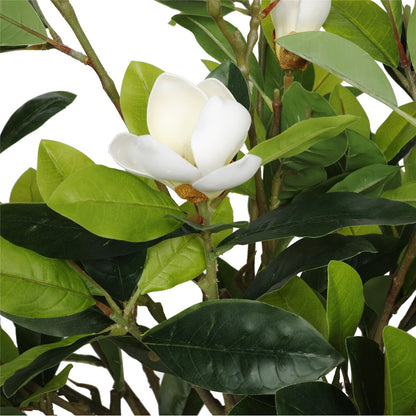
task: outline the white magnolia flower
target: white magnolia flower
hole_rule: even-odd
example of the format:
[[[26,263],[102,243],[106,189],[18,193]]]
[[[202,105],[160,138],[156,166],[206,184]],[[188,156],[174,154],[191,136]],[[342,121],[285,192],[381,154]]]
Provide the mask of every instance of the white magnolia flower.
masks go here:
[[[196,86],[184,79],[175,75],[164,73],[157,78],[149,97],[147,112],[147,122],[150,135],[137,136],[129,133],[120,134],[111,143],[109,151],[114,160],[128,171],[134,174],[155,179],[175,189],[179,196],[194,202],[202,202],[217,197],[225,190],[240,185],[254,175],[261,163],[261,158],[253,155],[247,155],[235,162],[230,163],[245,141],[251,121],[249,112],[235,100],[230,91],[220,82],[214,78],[207,79]]]
[[[329,13],[331,6],[331,0],[280,0],[270,13],[271,17],[276,33],[276,38],[287,35],[294,32],[317,31],[319,30],[325,21]]]

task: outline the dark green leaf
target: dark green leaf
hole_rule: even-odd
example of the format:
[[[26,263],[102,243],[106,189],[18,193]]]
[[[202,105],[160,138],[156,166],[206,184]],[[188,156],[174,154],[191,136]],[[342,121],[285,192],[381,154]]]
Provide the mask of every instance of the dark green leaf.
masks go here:
[[[254,281],[245,293],[245,297],[251,299],[255,299],[267,292],[281,287],[293,276],[301,272],[326,266],[332,260],[344,260],[353,257],[362,252],[377,252],[374,247],[367,239],[360,237],[348,237],[337,234],[333,234],[318,238],[306,238],[296,242],[283,251],[264,268],[258,274]]]
[[[215,78],[222,82],[230,91],[233,95],[235,99],[247,109],[249,110],[251,105],[249,92],[247,83],[243,75],[237,66],[231,61],[227,61],[219,66],[210,73],[207,78]]]
[[[224,260],[222,258],[218,258],[217,261],[218,266],[217,275],[218,281],[219,279],[220,288],[224,288],[228,291],[232,298],[242,298],[242,288],[238,286],[235,277],[238,272],[237,270]]]
[[[289,415],[355,415],[357,413],[353,404],[344,393],[332,385],[322,382],[305,382],[284,387],[276,392],[276,407],[278,414]]]
[[[235,232],[221,242],[219,247],[240,244],[244,244],[290,236],[307,237],[319,237],[341,228],[358,225],[395,225],[416,223],[416,209],[404,203],[377,198],[368,197],[360,194],[339,192],[341,193],[319,194],[308,193],[290,204],[271,211],[251,223],[249,227]]]
[[[0,137],[0,152],[1,152],[41,126],[50,118],[68,106],[75,99],[75,95],[71,93],[62,91],[46,93],[34,98],[27,102],[17,110],[12,115],[4,127]]]
[[[338,364],[342,359],[318,332],[308,323],[296,315],[260,302],[245,300],[227,300],[204,302],[193,306],[148,331],[142,341],[158,354],[166,365],[176,374],[188,382],[210,390],[219,391],[235,394],[270,394],[280,387],[303,380],[314,380]]]
[[[350,361],[352,377],[352,383],[354,398],[361,414],[375,415],[384,413],[384,358],[377,343],[368,338],[362,337],[349,337],[346,341],[348,356]]]
[[[276,415],[275,405],[273,396],[247,396],[240,401],[233,407],[229,413],[229,415]],[[269,398],[273,398],[273,400],[266,400]]]
[[[385,302],[391,283],[391,276],[378,276],[370,279],[366,282],[363,288],[364,292],[365,301],[368,307],[369,307],[380,317],[384,308]]]
[[[0,327],[0,362],[2,363],[6,363],[16,358],[19,354],[18,350],[14,343],[8,334]]]
[[[110,373],[114,380],[114,388],[119,392],[123,390],[125,386],[124,381],[123,364],[121,352],[119,347],[111,341],[111,339],[104,338],[97,341],[102,352],[106,358],[108,364],[108,368]]]

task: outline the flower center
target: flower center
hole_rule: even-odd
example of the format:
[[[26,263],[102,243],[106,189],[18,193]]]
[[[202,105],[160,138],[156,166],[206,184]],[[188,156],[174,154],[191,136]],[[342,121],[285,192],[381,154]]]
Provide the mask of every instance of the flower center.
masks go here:
[[[181,184],[174,189],[177,194],[182,198],[194,203],[200,203],[208,201],[209,199],[205,194],[199,191],[194,188],[189,184]]]

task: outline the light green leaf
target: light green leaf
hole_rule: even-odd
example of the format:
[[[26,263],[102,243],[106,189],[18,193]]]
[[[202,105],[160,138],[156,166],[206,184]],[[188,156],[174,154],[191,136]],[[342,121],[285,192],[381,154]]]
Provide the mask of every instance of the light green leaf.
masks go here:
[[[331,261],[328,266],[327,312],[327,318],[330,343],[341,353],[346,356],[345,338],[354,335],[361,318],[364,306],[363,286],[359,275],[352,267],[342,262],[336,261]]]
[[[29,403],[34,402],[39,402],[41,398],[41,395],[47,393],[52,392],[57,390],[65,385],[68,379],[69,373],[73,366],[72,364],[69,364],[58,374],[43,387],[30,396],[20,404],[21,407],[25,407],[29,405]]]
[[[0,0],[0,13],[45,36],[47,35],[44,25],[29,2],[25,0]],[[40,38],[8,22],[0,17],[0,46],[19,46],[43,43],[44,41]]]
[[[413,64],[415,64],[416,62],[416,8],[414,5],[412,13],[409,18],[407,30],[407,44]]]
[[[264,165],[276,159],[292,157],[306,150],[316,143],[334,137],[340,133],[352,123],[358,119],[354,116],[346,115],[337,116],[313,118],[297,123],[277,136],[261,143],[252,149],[249,153],[259,156],[263,159],[262,164]]]
[[[336,76],[325,70],[316,64],[314,64],[315,77],[314,79],[313,92],[317,92],[323,96],[332,92],[335,86],[341,83],[342,79]]]
[[[150,93],[154,83],[158,77],[164,71],[148,63],[132,61],[129,65],[124,76],[120,94],[120,102],[124,120],[131,134],[142,135],[149,133],[147,126],[147,105]]]
[[[27,203],[30,202],[43,202],[43,200],[38,187],[37,180],[37,172],[32,168],[28,168],[20,177],[15,184],[11,192],[10,197],[10,202],[16,203],[21,202]]]
[[[382,195],[382,198],[399,201],[405,202],[411,205],[416,207],[416,182],[412,182],[406,183],[401,186],[397,188],[385,191]]]
[[[0,327],[0,360],[1,364],[4,364],[16,358],[19,354],[18,350],[14,343],[8,334]]]
[[[286,49],[320,66],[331,73],[339,77],[373,97],[390,106],[396,106],[396,99],[392,88],[386,76],[374,60],[363,50],[358,46],[351,42],[341,37],[327,32],[317,31],[315,32],[306,32],[293,34],[279,38],[277,42]]]
[[[332,6],[331,11],[324,25],[325,30],[340,36],[353,42],[364,50],[375,59],[392,67],[396,67],[398,62],[398,53],[391,24],[387,13],[380,8],[376,3],[370,0],[363,0],[359,1],[351,0],[332,0]]]
[[[81,277],[69,264],[61,260],[47,258],[29,250],[16,246],[1,238],[1,255],[0,259],[1,269],[1,287],[0,298],[1,310],[12,315],[33,318],[50,318],[71,315],[82,311],[95,304],[95,303]]]
[[[270,305],[281,308],[300,316],[310,323],[323,335],[327,338],[328,336],[328,328],[326,320],[326,312],[324,307],[315,293],[304,280],[297,276],[294,276],[280,289],[267,293],[258,299],[259,300]]]
[[[192,234],[185,236],[166,240],[148,249],[146,260],[143,272],[138,284],[138,288],[142,294],[145,294],[154,291],[166,290],[196,277],[204,271],[205,267],[205,257],[203,245],[199,235]]]
[[[392,11],[394,22],[396,26],[399,36],[400,37],[401,37],[402,31],[402,9],[403,5],[401,0],[388,0]],[[387,2],[387,0],[380,0],[383,5],[386,11],[388,11]]]
[[[52,209],[76,222],[88,230],[102,237],[117,239],[134,242],[151,240],[162,236],[178,228],[179,223],[173,219],[165,218],[166,213],[178,216],[185,216],[173,200],[167,195],[159,191],[153,190],[137,177],[126,172],[98,165],[94,165],[78,171],[69,176],[55,191],[47,203]]]
[[[70,146],[59,142],[47,140],[41,140],[38,151],[38,164],[37,179],[40,192],[44,200],[47,201],[59,185],[69,176],[76,171],[89,166],[94,165],[94,162],[81,152]]]
[[[338,84],[333,90],[330,96],[329,102],[338,115],[347,114],[354,115],[360,118],[349,126],[349,129],[356,131],[364,137],[369,138],[370,134],[370,125],[369,120],[364,110],[359,102],[352,92],[351,92],[346,88]]]
[[[386,157],[389,162],[401,149],[405,145],[416,135],[416,126],[412,125],[402,117],[394,112],[393,111],[378,129],[374,137],[374,141]],[[416,117],[416,105],[412,102],[399,107],[399,109],[413,117]]]
[[[405,169],[403,180],[404,183],[412,182],[416,182],[416,147],[414,147],[407,156],[404,163]]]
[[[383,329],[383,339],[385,347],[386,379],[386,408],[385,413],[397,415],[404,414],[411,414],[414,409],[416,400],[416,339],[409,334],[401,330],[388,326]]]

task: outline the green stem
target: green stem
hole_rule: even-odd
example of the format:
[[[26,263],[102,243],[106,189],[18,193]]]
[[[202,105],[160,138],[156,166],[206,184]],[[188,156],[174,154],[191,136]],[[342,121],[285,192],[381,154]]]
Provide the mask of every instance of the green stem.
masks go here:
[[[292,70],[285,70],[284,79],[284,93],[287,91],[292,84],[294,80],[294,71]]]

